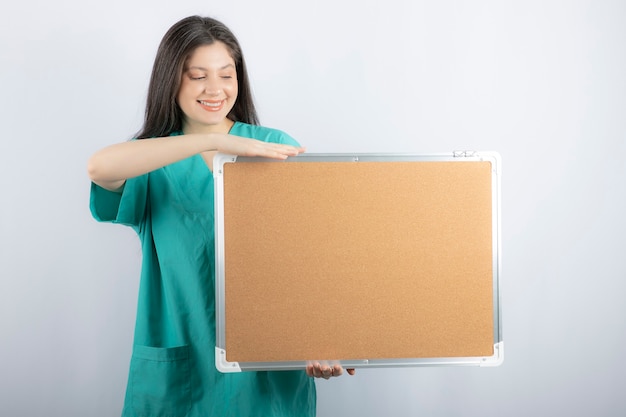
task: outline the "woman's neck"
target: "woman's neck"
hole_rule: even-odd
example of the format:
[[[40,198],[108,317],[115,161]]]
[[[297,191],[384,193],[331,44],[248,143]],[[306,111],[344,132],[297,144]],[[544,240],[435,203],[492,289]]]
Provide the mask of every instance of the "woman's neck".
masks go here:
[[[235,122],[230,119],[226,118],[221,123],[214,125],[210,125],[190,124],[183,122],[183,126],[182,128],[183,134],[202,134],[217,133],[228,134]]]

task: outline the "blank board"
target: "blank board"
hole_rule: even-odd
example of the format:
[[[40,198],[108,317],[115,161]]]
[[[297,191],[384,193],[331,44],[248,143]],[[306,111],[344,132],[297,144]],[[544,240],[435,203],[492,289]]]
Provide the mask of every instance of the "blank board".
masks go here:
[[[448,155],[389,155],[307,154],[281,161],[218,154],[214,162],[216,218],[216,298],[217,320],[216,365],[221,372],[270,369],[303,369],[309,361],[326,361],[349,367],[382,367],[436,365],[498,365],[503,361],[499,290],[500,252],[500,161],[499,154],[458,152]]]

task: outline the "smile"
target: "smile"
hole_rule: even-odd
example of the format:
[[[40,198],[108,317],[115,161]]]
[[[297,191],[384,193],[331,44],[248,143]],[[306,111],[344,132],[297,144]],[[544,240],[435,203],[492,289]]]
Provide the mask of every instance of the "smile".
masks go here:
[[[208,101],[198,100],[198,102],[205,110],[210,111],[217,111],[221,109],[226,101],[227,100],[215,101]]]

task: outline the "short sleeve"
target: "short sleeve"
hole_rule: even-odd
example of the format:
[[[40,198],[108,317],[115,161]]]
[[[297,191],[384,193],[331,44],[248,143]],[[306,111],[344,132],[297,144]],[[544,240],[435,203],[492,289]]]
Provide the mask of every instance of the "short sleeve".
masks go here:
[[[118,223],[130,226],[139,227],[145,218],[148,198],[148,183],[149,173],[138,177],[126,180],[122,193],[113,192],[105,189],[93,183],[91,184],[90,203],[90,208],[92,215],[97,221]]]
[[[295,146],[300,146],[300,144],[292,137],[286,133],[281,131],[276,131],[276,134],[274,134],[278,137],[274,140],[278,143],[290,145]]]
[[[252,125],[240,122],[236,122],[231,129],[230,133],[234,135],[270,142],[290,145],[295,146],[300,146],[300,144],[292,137],[288,134],[280,130],[256,125]]]

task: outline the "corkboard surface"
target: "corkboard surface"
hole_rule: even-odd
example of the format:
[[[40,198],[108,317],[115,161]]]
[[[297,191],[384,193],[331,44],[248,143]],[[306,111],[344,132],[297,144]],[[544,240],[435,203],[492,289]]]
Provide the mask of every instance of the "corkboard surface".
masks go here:
[[[492,356],[494,347],[492,197],[491,162],[240,162],[224,164],[224,218],[226,359],[230,362],[265,362],[282,361],[461,357]]]

